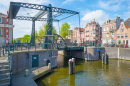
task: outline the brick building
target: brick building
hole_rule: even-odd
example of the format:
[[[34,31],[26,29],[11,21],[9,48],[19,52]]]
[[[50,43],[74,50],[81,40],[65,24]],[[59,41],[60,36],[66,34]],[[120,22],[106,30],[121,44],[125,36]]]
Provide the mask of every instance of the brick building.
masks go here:
[[[121,22],[125,21],[119,17],[117,17],[113,19],[107,19],[102,26],[102,44],[109,43],[116,43],[116,40],[117,36],[116,32],[119,28]]]
[[[79,43],[83,42],[85,31],[85,29],[76,27],[74,28],[73,29],[73,42],[77,41],[75,42]]]
[[[130,18],[128,19],[124,22],[121,23],[119,29],[117,31],[117,44],[124,44],[124,43],[128,44],[129,47],[130,45],[130,20],[129,22],[130,19]],[[129,25],[129,26],[128,27],[128,25]]]
[[[100,31],[100,26],[97,21],[96,23],[94,18],[92,22],[91,20],[91,22],[86,24],[85,29],[85,41],[95,41],[97,44],[101,42]]]
[[[7,24],[6,26],[7,19],[7,15],[6,15],[2,13],[0,13],[0,45],[5,45],[6,43],[6,28]],[[13,39],[13,27],[14,27],[13,23],[13,19],[9,19],[8,21],[9,25],[8,24],[9,30],[8,32],[9,36],[9,43],[12,43]]]

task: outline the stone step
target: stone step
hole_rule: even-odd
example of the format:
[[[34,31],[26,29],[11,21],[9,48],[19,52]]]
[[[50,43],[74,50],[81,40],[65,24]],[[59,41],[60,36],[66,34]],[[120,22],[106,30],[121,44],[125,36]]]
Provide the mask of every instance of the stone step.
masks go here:
[[[0,86],[10,86],[10,82],[8,82],[6,83],[0,84]]]
[[[0,79],[5,78],[9,78],[10,77],[10,73],[6,73],[4,74],[0,74]]]
[[[2,78],[4,79],[0,79],[0,86],[9,86],[10,83],[10,78]],[[7,84],[8,82],[9,84]]]
[[[0,69],[0,74],[10,73],[10,69],[2,69],[1,71]]]
[[[5,69],[9,69],[9,65],[0,65],[0,70]]]
[[[0,62],[0,65],[9,65],[9,62],[7,61],[5,62]]]

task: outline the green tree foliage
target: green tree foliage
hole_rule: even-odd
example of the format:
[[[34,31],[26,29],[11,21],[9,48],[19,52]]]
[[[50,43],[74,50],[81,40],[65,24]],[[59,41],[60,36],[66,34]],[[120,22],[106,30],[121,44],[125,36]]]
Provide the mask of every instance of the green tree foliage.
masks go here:
[[[43,37],[45,35],[46,31],[46,27],[47,25],[46,24],[41,27],[40,28],[39,33],[36,29],[35,32],[35,41],[37,42],[41,39],[37,37]],[[29,44],[31,36],[27,34],[22,37],[15,39],[15,43],[17,41],[21,41],[23,43],[27,43],[28,42]],[[52,34],[57,34],[57,32],[55,28],[56,27],[53,27]],[[57,37],[56,36],[56,38],[57,38]],[[14,43],[14,40],[13,41]]]
[[[43,37],[45,35],[46,31],[47,24],[44,24],[41,28],[40,26],[40,30],[38,35],[40,36],[38,37]],[[57,34],[57,32],[55,28],[56,27],[53,27],[52,34],[52,35]]]
[[[69,36],[70,31],[69,28],[70,30],[70,25],[69,24],[65,22],[66,23],[62,24],[62,26],[60,32],[61,37],[66,38],[68,36]]]
[[[38,33],[36,29],[35,32],[35,42],[36,42],[40,41],[38,39]]]
[[[30,41],[30,35],[26,34],[22,37],[22,38],[21,42],[24,43],[26,43]]]

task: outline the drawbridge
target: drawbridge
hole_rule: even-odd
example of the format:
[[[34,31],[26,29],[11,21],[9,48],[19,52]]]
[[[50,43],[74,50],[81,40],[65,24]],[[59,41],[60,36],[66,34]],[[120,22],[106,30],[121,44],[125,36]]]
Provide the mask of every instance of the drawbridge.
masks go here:
[[[80,17],[79,12],[74,11],[61,8],[56,7],[52,7],[52,6],[50,3],[48,6],[36,4],[27,3],[15,2],[10,2],[9,13],[8,17],[10,18],[8,19],[14,19],[23,20],[32,21],[32,29],[30,41],[30,44],[35,44],[35,21],[46,21],[47,23],[46,31],[45,36],[44,38],[42,47],[45,49],[47,49],[49,45],[47,45],[53,43],[54,45],[54,42],[57,44],[57,48],[60,49],[70,49],[66,42],[64,40],[60,35],[52,34],[53,24],[53,22],[58,22],[65,19],[75,15],[79,15],[79,28],[80,26]],[[34,10],[38,10],[38,11],[33,17],[27,16],[17,16],[18,12],[19,12],[20,8],[25,8]],[[54,38],[55,40],[54,36],[57,36],[59,38],[60,36],[61,40],[58,42],[61,42],[62,39],[63,43],[60,43],[54,41]],[[64,18],[58,19],[55,19],[59,16],[62,16],[64,14],[68,14],[70,15]]]

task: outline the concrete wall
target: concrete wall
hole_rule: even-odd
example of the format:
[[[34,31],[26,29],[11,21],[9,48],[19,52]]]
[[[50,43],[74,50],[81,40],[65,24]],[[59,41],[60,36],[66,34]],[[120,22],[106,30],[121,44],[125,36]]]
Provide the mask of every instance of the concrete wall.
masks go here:
[[[123,59],[130,60],[130,49],[128,49],[120,48],[119,51],[119,59]]]
[[[44,66],[46,65],[46,61],[44,60],[49,59],[50,60],[52,67],[56,67],[57,66],[57,62],[58,50],[48,50],[50,51],[46,50],[42,50],[38,51],[31,51],[21,52],[13,53],[11,54],[12,62],[12,67],[13,73],[14,73],[26,68],[31,68],[32,66],[32,55],[38,55],[39,59],[38,58],[39,61],[38,67],[39,65],[39,67]]]
[[[109,58],[116,58],[121,59],[130,60],[130,56],[129,58],[130,54],[130,49],[125,48],[121,48],[109,47],[104,47],[100,48],[96,47],[97,48],[93,47],[88,47],[86,48],[85,46],[84,51],[84,58],[82,59],[88,58],[89,56],[89,60],[97,60],[102,58],[102,54],[105,54],[105,52],[108,54]],[[98,48],[100,52],[100,56],[99,57],[99,52],[97,50]]]

